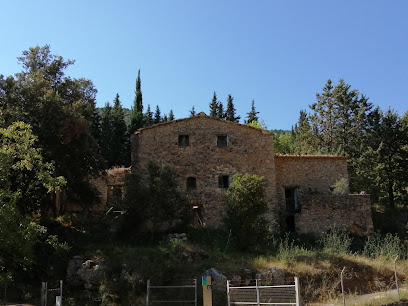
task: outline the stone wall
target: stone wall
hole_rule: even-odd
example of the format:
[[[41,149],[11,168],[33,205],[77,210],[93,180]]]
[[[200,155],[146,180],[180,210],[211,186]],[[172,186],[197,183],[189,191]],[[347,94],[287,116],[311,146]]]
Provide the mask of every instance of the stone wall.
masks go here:
[[[98,196],[96,201],[90,209],[91,212],[98,213],[105,211],[107,208],[108,202],[108,195],[112,193],[112,189],[110,193],[108,189],[119,188],[122,192],[125,181],[125,175],[131,172],[130,168],[118,167],[114,167],[114,168],[106,170],[103,174],[91,180],[91,184],[96,188],[98,192]],[[82,206],[75,203],[68,202],[66,205],[66,212],[80,212],[83,210]]]
[[[277,177],[277,185],[283,187],[300,187],[304,193],[310,192],[326,194],[330,194],[332,186],[339,180],[343,178],[348,180],[347,163],[347,158],[339,156],[317,155],[279,155],[275,157]]]
[[[279,155],[275,157],[276,171],[277,198],[278,198],[280,210],[280,223],[283,228],[287,227],[286,220],[287,214],[285,194],[285,189],[293,189],[296,193],[295,197],[299,197],[305,194],[331,194],[332,187],[338,180],[345,178],[348,182],[347,161],[346,157],[323,155]]]
[[[319,235],[323,234],[329,229],[334,227],[344,229],[351,233],[359,234],[372,233],[373,231],[370,196],[368,195],[342,195],[338,196],[330,195],[305,195],[300,198],[301,208],[301,212],[295,215],[296,230],[300,233],[311,233]]]
[[[179,186],[189,195],[193,203],[201,208],[201,217],[206,226],[215,227],[219,226],[225,211],[223,200],[226,188],[219,188],[219,180],[222,176],[231,178],[235,173],[245,173],[256,174],[264,177],[269,211],[267,217],[270,221],[275,221],[277,201],[276,194],[273,134],[267,131],[208,117],[203,112],[194,117],[176,120],[169,122],[138,130],[132,137],[132,171],[139,171],[142,175],[146,175],[146,164],[151,160],[161,164],[168,164],[172,166],[178,175]],[[227,145],[222,147],[217,145],[217,136],[226,136]],[[187,188],[187,177],[195,182],[195,188]],[[186,141],[185,135],[188,135],[188,145],[180,146],[179,140]]]

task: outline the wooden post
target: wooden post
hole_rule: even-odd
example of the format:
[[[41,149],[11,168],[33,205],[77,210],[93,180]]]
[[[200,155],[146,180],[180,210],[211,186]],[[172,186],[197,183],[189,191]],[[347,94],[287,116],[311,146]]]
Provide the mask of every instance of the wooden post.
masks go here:
[[[343,300],[343,306],[346,306],[345,298],[344,285],[343,280],[343,276],[345,269],[345,268],[344,266],[341,272],[341,285]]]
[[[398,255],[395,257],[394,264],[395,280],[396,286],[398,297],[399,301],[400,300],[400,296],[398,282],[397,271],[396,266],[396,262],[399,257],[399,255]]]

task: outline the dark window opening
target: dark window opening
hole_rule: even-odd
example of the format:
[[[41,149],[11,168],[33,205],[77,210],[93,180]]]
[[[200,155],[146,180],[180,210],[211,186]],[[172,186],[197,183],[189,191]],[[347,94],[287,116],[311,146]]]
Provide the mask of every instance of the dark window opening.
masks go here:
[[[228,139],[227,135],[218,135],[217,138],[217,146],[220,147],[224,147],[228,146]]]
[[[196,178],[194,177],[188,177],[187,180],[187,190],[191,190],[196,189]]]
[[[189,146],[189,135],[179,135],[178,139],[178,143],[179,147],[182,147]]]
[[[287,230],[291,231],[295,231],[296,230],[295,219],[295,214],[300,212],[300,209],[297,196],[297,189],[295,188],[285,188],[285,200],[286,208],[285,206],[286,214],[286,226]]]
[[[121,185],[109,185],[107,189],[107,202],[110,203],[113,201],[117,200],[122,198],[122,194],[123,186]]]
[[[230,184],[229,180],[229,176],[225,175],[223,176],[219,176],[218,181],[219,188],[228,188]]]

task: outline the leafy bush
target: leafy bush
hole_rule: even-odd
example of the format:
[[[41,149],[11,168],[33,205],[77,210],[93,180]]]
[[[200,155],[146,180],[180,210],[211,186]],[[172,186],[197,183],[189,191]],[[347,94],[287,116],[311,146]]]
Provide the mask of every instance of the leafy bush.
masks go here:
[[[267,211],[267,203],[265,199],[265,189],[263,183],[263,178],[257,175],[243,174],[237,174],[233,177],[233,181],[227,190],[225,200],[227,208],[227,212],[224,221],[227,229],[231,231],[232,236],[237,247],[241,249],[248,249],[260,245],[267,237],[269,232],[268,223],[264,216]]]
[[[339,180],[332,186],[333,188],[332,194],[337,195],[345,195],[349,193],[349,184],[347,179],[345,178],[343,178]]]

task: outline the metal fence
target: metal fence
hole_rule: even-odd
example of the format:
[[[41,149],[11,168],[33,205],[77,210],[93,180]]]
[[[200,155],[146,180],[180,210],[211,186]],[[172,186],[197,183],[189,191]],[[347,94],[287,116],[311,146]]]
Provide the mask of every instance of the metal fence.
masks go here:
[[[193,304],[197,306],[197,279],[182,281],[180,285],[169,285],[165,286],[159,285],[151,285],[150,278],[147,283],[146,306],[149,306],[153,304],[169,304],[184,305]]]
[[[247,285],[243,286],[239,285],[234,285],[231,281],[227,281],[227,290],[228,306],[235,305],[291,305],[300,306],[300,294],[299,281],[298,277],[294,277],[294,283],[289,285],[262,285],[260,280],[255,280],[255,285]]]

